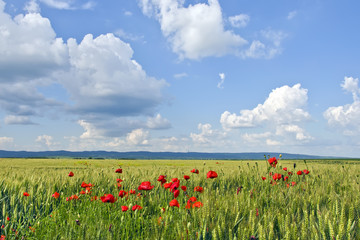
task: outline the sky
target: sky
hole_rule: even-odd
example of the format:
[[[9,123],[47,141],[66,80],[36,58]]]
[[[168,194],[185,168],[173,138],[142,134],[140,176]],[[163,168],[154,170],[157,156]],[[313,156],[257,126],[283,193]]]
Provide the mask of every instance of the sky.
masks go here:
[[[54,150],[82,151],[89,150],[124,151],[223,152],[276,152],[348,157],[360,157],[360,46],[360,2],[355,0],[344,1],[328,0],[116,0],[0,0],[0,149],[33,151]]]

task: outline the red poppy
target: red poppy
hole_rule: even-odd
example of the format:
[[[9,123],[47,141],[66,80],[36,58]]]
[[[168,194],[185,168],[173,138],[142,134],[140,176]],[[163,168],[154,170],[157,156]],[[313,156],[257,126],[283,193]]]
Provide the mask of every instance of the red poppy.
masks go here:
[[[284,181],[287,181],[289,177],[287,176],[285,176],[284,179]]]
[[[174,199],[170,201],[169,204],[171,207],[178,207],[179,209],[179,202],[175,199]]]
[[[177,182],[178,180],[178,178],[172,178],[171,182],[172,181],[173,182]]]
[[[66,198],[66,201],[77,200],[79,197],[77,195],[73,195],[71,196]]]
[[[5,235],[1,235],[0,240],[5,240],[6,238],[6,236]]]
[[[207,174],[207,178],[217,178],[218,176],[216,172],[214,171],[209,171]]]
[[[116,199],[112,194],[105,194],[105,195],[100,197],[101,201],[105,203],[108,202],[113,203],[117,200]]]
[[[129,189],[129,194],[136,194],[136,191],[132,189],[130,191]]]
[[[126,206],[121,206],[122,212],[126,212],[128,209],[128,207]]]
[[[262,179],[263,181],[266,180],[266,179],[267,178],[262,176]]]
[[[142,182],[140,186],[139,185],[138,190],[150,190],[154,188],[154,185],[151,186],[151,185],[150,181],[145,181],[147,182]]]
[[[88,188],[93,186],[91,183],[87,184],[83,181],[81,185],[82,188]]]
[[[120,168],[119,168],[115,170],[115,173],[122,173],[122,169]]]
[[[165,189],[170,188],[173,183],[171,182],[167,183],[166,183],[163,185]]]
[[[293,173],[292,172],[288,172],[288,175],[293,175]]]
[[[285,171],[287,171],[287,168],[285,167],[282,169]]]
[[[171,191],[173,191],[173,192],[178,189],[180,185],[180,181],[179,180],[177,181],[172,183],[170,187]]]
[[[122,190],[121,189],[118,196],[122,198],[128,194],[126,191]]]
[[[196,186],[194,189],[195,193],[196,192],[202,193],[203,192],[203,188],[199,186]]]
[[[310,173],[306,168],[304,171],[303,169],[303,173],[307,175]]]
[[[69,177],[73,177],[74,175],[74,174],[71,170],[70,173],[68,175]]]
[[[119,178],[118,178],[115,180],[119,183],[123,182],[123,180]]]
[[[276,166],[278,162],[276,158],[274,157],[268,159],[269,164],[273,167],[277,167]]]
[[[192,206],[192,208],[196,208],[194,207],[199,208],[203,206],[204,205],[200,202],[195,202]]]
[[[304,173],[302,171],[298,171],[297,174],[298,175],[302,175]]]
[[[23,196],[27,197],[30,196],[29,193],[25,192],[24,191]]]
[[[296,182],[291,182],[291,185],[294,186],[296,185]]]
[[[174,193],[174,198],[177,198],[179,195],[180,191],[179,190],[175,190]]]
[[[275,173],[272,177],[275,181],[278,180],[280,180],[282,177],[282,175],[278,173]]]
[[[139,205],[135,205],[132,207],[132,211],[139,210],[140,210],[143,208]]]
[[[181,186],[181,188],[185,193],[187,189],[187,187],[185,186]]]
[[[164,184],[166,181],[165,177],[167,176],[161,175],[160,175],[157,180],[158,181],[162,183],[160,184]]]
[[[191,179],[190,178],[190,176],[186,175],[184,175],[184,179],[187,180]]]
[[[10,221],[10,217],[7,217],[7,221]]]
[[[197,169],[192,169],[190,172],[197,174],[199,174],[199,170]]]
[[[57,192],[56,192],[51,196],[54,197],[56,199],[58,199],[60,196],[61,195]]]
[[[188,201],[192,202],[196,202],[197,200],[197,198],[195,197],[190,197]]]
[[[84,195],[85,194],[87,193],[83,190],[79,192],[81,193],[80,194]]]

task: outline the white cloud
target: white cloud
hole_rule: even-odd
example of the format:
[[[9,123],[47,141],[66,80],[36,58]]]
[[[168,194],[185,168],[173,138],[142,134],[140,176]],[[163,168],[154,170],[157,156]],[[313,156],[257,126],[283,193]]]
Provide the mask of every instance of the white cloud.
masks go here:
[[[104,132],[100,130],[90,123],[85,121],[86,120],[80,120],[79,119],[78,124],[83,127],[85,131],[80,137],[80,138],[87,139],[92,139],[103,138]]]
[[[97,4],[93,1],[88,1],[83,4],[78,4],[76,0],[38,0],[41,2],[52,8],[60,9],[65,10],[86,9],[84,10],[93,9],[96,5]]]
[[[171,127],[171,124],[168,119],[163,118],[160,114],[157,114],[156,116],[152,118],[148,118],[147,122],[146,124],[148,128],[153,129],[167,129]]]
[[[270,132],[265,132],[263,133],[255,133],[249,134],[251,133],[246,133],[242,135],[243,140],[247,143],[259,143],[265,140],[271,136],[273,134]]]
[[[24,10],[30,13],[38,13],[40,12],[40,8],[36,1],[37,0],[31,0],[25,4]]]
[[[225,88],[223,86],[225,79],[225,74],[223,73],[219,73],[220,81],[219,83],[218,81],[217,87],[221,89]]]
[[[11,137],[0,137],[0,146],[7,145],[5,144],[13,143],[14,139]]]
[[[292,11],[288,13],[287,19],[290,20],[294,18],[297,14],[297,11]]]
[[[30,119],[28,116],[21,116],[11,115],[7,115],[4,120],[5,124],[12,125],[20,124],[23,125],[34,124]]]
[[[233,27],[242,28],[242,27],[246,27],[248,23],[250,20],[250,16],[245,14],[241,14],[233,16],[232,16],[228,18],[230,23]]]
[[[174,74],[174,78],[183,78],[188,76],[188,74],[183,72],[183,73]]]
[[[149,142],[147,138],[148,138],[149,132],[142,129],[136,129],[134,130],[128,134],[126,138],[127,142],[128,143],[132,145],[147,145]]]
[[[277,126],[276,131],[276,135],[283,137],[285,137],[289,135],[294,135],[296,140],[299,141],[306,141],[314,139],[310,135],[306,133],[304,129],[297,125],[293,124],[283,124],[285,125],[281,125]]]
[[[42,136],[38,136],[36,139],[36,142],[46,145],[48,147],[50,147],[54,145],[53,141],[53,137],[48,135],[40,135]]]
[[[198,128],[201,132],[198,134],[192,133],[191,132],[190,137],[194,143],[199,144],[208,144],[219,143],[226,135],[227,134],[218,130],[213,130],[211,124],[203,124],[199,123],[198,126]]]
[[[270,122],[275,125],[299,122],[310,118],[309,113],[305,111],[304,107],[307,105],[307,89],[303,89],[300,84],[297,84],[292,87],[286,85],[273,90],[263,104],[258,104],[258,106],[251,110],[241,110],[240,115],[232,114],[226,110],[221,116],[220,121],[224,129],[251,127],[259,126],[262,122]]]
[[[140,5],[144,14],[150,16],[154,14],[157,19],[160,23],[162,32],[169,41],[174,52],[178,54],[181,58],[198,59],[210,56],[220,56],[234,52],[238,47],[247,43],[246,40],[230,31],[225,30],[222,15],[221,8],[217,0],[209,0],[208,4],[200,3],[186,7],[183,6],[183,1],[177,0],[141,0]]]
[[[352,93],[353,97],[353,103],[335,107],[329,107],[324,113],[324,118],[327,120],[330,127],[338,128],[342,130],[345,135],[356,135],[360,134],[360,124],[359,126],[360,118],[360,102],[358,96],[359,91],[360,93],[360,89],[358,86],[358,79],[350,77],[345,77],[343,82],[340,86],[346,91]]]
[[[129,33],[126,32],[122,29],[117,29],[114,33],[114,34],[122,39],[133,41],[137,41],[144,42],[144,36],[139,36]]]

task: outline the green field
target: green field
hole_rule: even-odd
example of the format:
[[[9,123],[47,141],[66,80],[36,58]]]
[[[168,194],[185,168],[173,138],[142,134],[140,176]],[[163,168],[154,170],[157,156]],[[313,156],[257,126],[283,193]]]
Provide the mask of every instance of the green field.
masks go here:
[[[276,167],[271,167],[267,160],[236,161],[188,160],[102,160],[50,159],[0,159],[0,235],[5,239],[360,239],[360,161],[352,160],[280,160]],[[173,178],[178,178],[179,182],[177,201],[180,207],[168,205],[175,198],[174,193],[168,190],[157,180],[160,175],[166,175],[166,183],[171,182]],[[138,190],[139,184],[150,180],[153,189],[149,190]],[[100,197],[111,193],[116,199],[115,203],[101,201]],[[207,174],[210,170],[214,171],[219,175],[215,178],[207,178]],[[82,182],[90,183],[94,186],[87,190],[81,187]],[[297,172],[307,169],[310,173],[297,176]],[[196,186],[203,187],[203,192],[193,191]],[[120,190],[126,191],[127,195],[122,198],[119,195]],[[199,174],[190,173],[191,169],[199,169]],[[77,195],[78,199],[68,200],[72,195]],[[122,206],[127,206],[129,210],[122,212]],[[122,168],[122,173],[115,173],[117,168]],[[75,174],[72,178],[68,176],[70,170]],[[55,192],[60,194],[59,198],[52,197]],[[196,202],[189,201],[191,197],[196,197]],[[191,178],[186,181],[183,175],[187,175]],[[136,205],[142,209],[131,210]],[[279,180],[274,180],[272,176],[279,176]],[[186,192],[182,190],[180,186],[186,186]],[[135,190],[135,194],[130,194],[128,190]],[[118,178],[124,181],[118,183]],[[87,194],[80,194],[82,190]],[[30,195],[24,197],[25,192]],[[289,175],[290,170],[294,175]]]

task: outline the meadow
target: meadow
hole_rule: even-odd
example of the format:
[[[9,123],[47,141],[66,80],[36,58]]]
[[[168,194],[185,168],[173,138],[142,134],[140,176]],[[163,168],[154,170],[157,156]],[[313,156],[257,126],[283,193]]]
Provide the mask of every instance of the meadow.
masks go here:
[[[281,160],[276,155],[276,160],[269,158],[257,160],[228,161],[212,160],[129,160],[49,159],[0,159],[0,239],[246,239],[360,239],[360,160]]]

